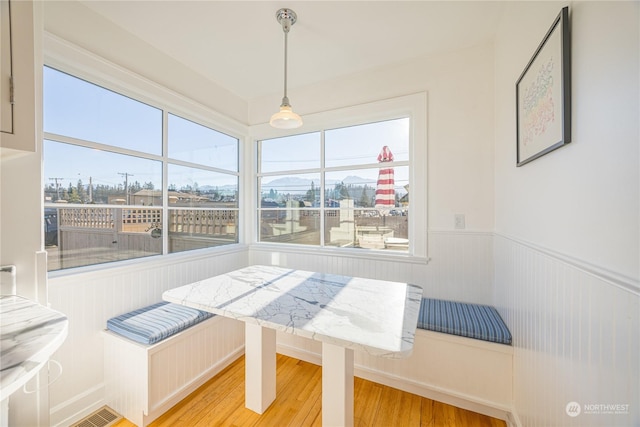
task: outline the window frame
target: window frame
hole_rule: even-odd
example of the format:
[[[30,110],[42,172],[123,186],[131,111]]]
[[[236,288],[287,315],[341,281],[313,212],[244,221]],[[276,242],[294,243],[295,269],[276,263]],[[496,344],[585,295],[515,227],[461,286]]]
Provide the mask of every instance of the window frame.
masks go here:
[[[232,172],[168,157],[168,115],[172,114],[230,136],[238,140],[238,170],[233,173],[238,179],[238,202],[237,211],[238,224],[237,233],[239,242],[225,245],[180,252],[169,253],[168,238],[163,237],[162,254],[111,262],[50,271],[48,273],[50,277],[59,277],[80,272],[95,271],[156,260],[183,259],[190,255],[196,258],[204,254],[236,252],[244,246],[246,231],[242,224],[246,222],[244,204],[245,180],[242,172],[245,149],[249,127],[234,120],[117,65],[109,62],[101,57],[45,32],[44,36],[43,65],[55,69],[158,109],[162,110],[162,153],[158,155],[87,141],[81,141],[70,137],[43,132],[42,140],[49,140],[78,145],[162,162],[162,184],[163,200],[167,201],[168,189],[168,165],[172,164],[226,173]],[[170,207],[168,203],[162,205],[163,219],[163,229],[168,230]]]
[[[253,213],[253,220],[250,225],[251,229],[247,231],[251,237],[251,246],[260,249],[268,248],[285,252],[305,252],[373,259],[382,258],[413,262],[426,262],[428,258],[427,231],[427,168],[419,166],[427,164],[427,92],[413,94],[303,116],[304,126],[296,130],[284,131],[275,129],[266,124],[252,126],[250,139],[251,145],[251,177],[246,178],[251,182],[251,200],[246,203]],[[409,161],[394,162],[398,165],[408,163],[409,167],[409,183],[414,188],[424,189],[424,191],[411,191],[409,222],[410,245],[408,252],[401,252],[355,248],[339,248],[328,246],[303,245],[272,242],[259,242],[258,237],[260,208],[258,178],[262,176],[278,175],[272,172],[259,173],[259,141],[300,134],[316,132],[397,119],[410,118],[409,147]],[[294,173],[306,173],[319,170],[325,171],[323,161],[321,168],[296,171]],[[348,170],[357,169],[359,166],[332,167],[331,170],[343,169]],[[318,208],[324,213],[327,208]]]

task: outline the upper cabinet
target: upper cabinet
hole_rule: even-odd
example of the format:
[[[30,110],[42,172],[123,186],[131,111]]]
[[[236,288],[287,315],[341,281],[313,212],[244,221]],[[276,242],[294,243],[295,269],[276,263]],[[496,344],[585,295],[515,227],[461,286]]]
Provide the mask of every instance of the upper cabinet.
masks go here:
[[[34,7],[33,2],[20,0],[0,0],[1,66],[0,107],[0,144],[2,157],[18,152],[34,152],[36,148],[36,99],[34,41]]]

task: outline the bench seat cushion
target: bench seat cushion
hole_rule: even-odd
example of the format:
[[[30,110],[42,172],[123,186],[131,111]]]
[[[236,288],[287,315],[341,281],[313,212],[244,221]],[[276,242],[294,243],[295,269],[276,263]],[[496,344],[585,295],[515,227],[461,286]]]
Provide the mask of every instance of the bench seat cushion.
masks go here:
[[[490,306],[433,299],[423,298],[421,304],[418,322],[418,328],[493,342],[511,345],[512,337],[506,325],[495,308]]]
[[[107,329],[139,343],[146,344],[154,344],[185,329],[213,316],[214,314],[177,304],[162,301],[158,303],[111,318],[107,322]]]

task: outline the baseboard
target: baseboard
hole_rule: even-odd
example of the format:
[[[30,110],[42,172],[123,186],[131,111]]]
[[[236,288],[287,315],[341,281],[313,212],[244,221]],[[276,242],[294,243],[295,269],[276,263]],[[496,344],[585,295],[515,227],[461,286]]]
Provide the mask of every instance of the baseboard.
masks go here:
[[[98,410],[105,405],[104,396],[105,396],[104,383],[102,383],[82,393],[55,406],[50,409],[50,422],[52,427],[66,427]]]
[[[276,352],[284,355],[290,357],[310,363],[321,366],[322,364],[322,358],[321,354],[304,350],[291,346],[284,344],[277,343],[276,348]]]
[[[507,426],[508,427],[521,427],[523,426],[514,408],[512,412],[508,414],[508,420],[506,420]]]
[[[489,401],[484,401],[473,396],[466,395],[452,390],[432,386],[407,379],[408,378],[398,377],[388,373],[357,365],[354,365],[354,374],[359,377],[373,382],[385,385],[440,402],[495,418],[507,421],[512,409],[494,403]]]
[[[519,420],[512,408],[486,401],[451,390],[432,386],[405,378],[395,376],[386,372],[375,370],[355,363],[354,368],[354,375],[358,377],[424,397],[505,421],[509,427],[521,427]],[[301,360],[318,365],[322,364],[321,354],[300,349],[286,344],[277,344],[276,348],[278,353]]]

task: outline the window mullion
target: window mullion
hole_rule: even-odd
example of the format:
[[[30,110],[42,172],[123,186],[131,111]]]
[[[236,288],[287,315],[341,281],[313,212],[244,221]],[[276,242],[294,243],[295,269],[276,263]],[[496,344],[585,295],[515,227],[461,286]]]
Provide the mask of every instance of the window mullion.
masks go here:
[[[162,227],[163,233],[162,252],[163,256],[169,253],[169,209],[168,186],[168,118],[168,114],[166,110],[163,110],[162,131],[162,196],[163,206]]]
[[[43,139],[58,142],[94,149],[119,154],[143,158],[153,160],[161,161],[163,157],[153,154],[114,146],[76,138],[52,133],[44,132],[43,135]]]
[[[320,181],[320,204],[319,208],[320,222],[320,247],[325,247],[325,190],[325,132],[324,130],[320,132],[320,146],[321,154],[320,160],[321,164]]]

